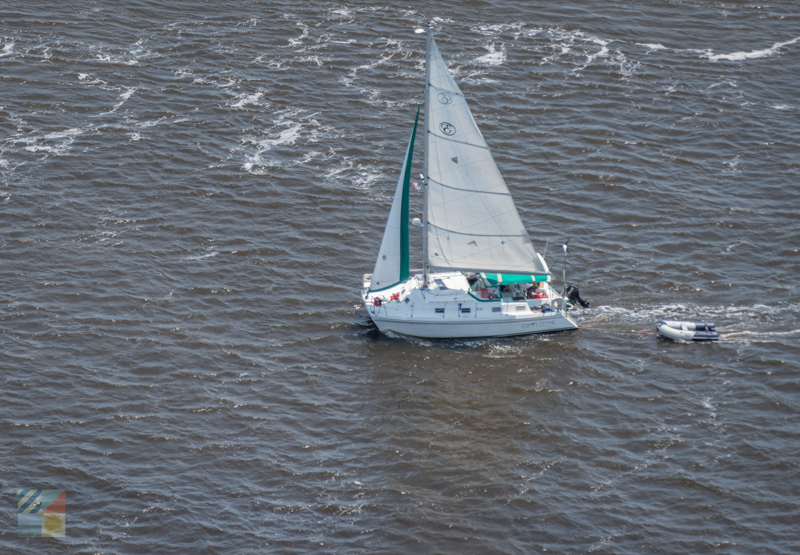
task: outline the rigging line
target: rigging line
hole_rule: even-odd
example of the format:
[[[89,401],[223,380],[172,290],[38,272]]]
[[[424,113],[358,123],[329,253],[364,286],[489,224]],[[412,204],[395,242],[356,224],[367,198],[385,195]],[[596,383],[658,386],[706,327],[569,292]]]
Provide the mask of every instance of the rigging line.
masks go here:
[[[467,189],[451,186],[431,178],[428,180],[443,187],[454,190],[461,191],[474,194],[486,194],[504,196],[511,196],[511,192],[496,192],[486,191]]]
[[[463,266],[455,263],[458,261],[469,261],[486,253],[492,253],[496,252],[498,244],[489,245],[487,248],[471,253],[467,256],[458,256],[454,258],[446,255],[445,252],[450,250],[447,236],[442,236],[442,233],[450,233],[446,229],[437,227],[433,224],[428,225],[434,229],[434,235],[433,239],[441,252],[440,256],[444,258],[446,263],[452,268]],[[497,270],[497,273],[508,273],[519,269],[522,273],[529,274],[543,273],[540,268],[535,268],[531,269],[528,265],[519,264],[511,266],[507,266],[505,270]],[[517,244],[513,242],[509,242],[505,245],[521,256],[527,253]],[[474,269],[474,262],[471,264],[462,264],[466,267]],[[500,237],[508,237],[505,234]]]
[[[488,234],[466,233],[460,232],[453,230],[448,229],[431,223],[428,225],[445,232],[460,235],[466,236],[483,237],[504,237],[513,238],[518,237],[527,240],[529,239],[528,235],[516,234]]]
[[[462,92],[456,92],[434,85],[433,83],[429,83],[430,87],[446,93],[465,98]]]
[[[437,226],[429,223],[429,227],[433,227],[436,236],[435,239],[437,244],[438,250],[442,251],[441,254],[437,253],[434,253],[435,256],[441,256],[444,260],[444,262],[449,266],[453,266],[448,256],[444,253],[444,249],[442,249],[442,242],[439,236],[438,230]]]
[[[460,261],[466,266],[470,265],[462,262],[466,261],[470,261],[477,257],[486,253],[491,253],[495,251],[494,247],[489,247],[471,254],[468,256],[463,256],[452,259],[452,260],[446,256],[442,255],[451,266],[455,266],[455,260]],[[544,272],[530,271],[530,266],[519,265],[514,266],[509,266],[509,268],[517,269],[523,271],[523,273],[528,273],[535,274]],[[508,269],[503,271],[499,271],[498,273],[508,273]],[[474,266],[472,266],[473,270]]]
[[[432,135],[438,139],[473,147],[491,151],[491,148],[487,146],[483,146],[453,139],[446,136],[438,135],[440,134],[435,133],[429,129],[428,132],[431,136]]]
[[[582,255],[574,252],[574,246],[570,248],[570,255],[574,257],[575,256],[579,257],[583,263],[586,263],[586,261]]]
[[[471,253],[467,256],[463,256],[459,257],[460,260],[469,259],[487,253],[492,253],[496,251],[498,244],[489,244],[489,246]],[[446,236],[442,238],[439,232],[441,231],[447,234],[447,230],[443,230],[434,226],[436,229],[436,239],[441,251],[442,250],[449,250],[442,248],[447,245],[448,238]],[[517,255],[522,255],[527,254],[515,244],[510,242],[506,244],[511,248],[513,248]]]

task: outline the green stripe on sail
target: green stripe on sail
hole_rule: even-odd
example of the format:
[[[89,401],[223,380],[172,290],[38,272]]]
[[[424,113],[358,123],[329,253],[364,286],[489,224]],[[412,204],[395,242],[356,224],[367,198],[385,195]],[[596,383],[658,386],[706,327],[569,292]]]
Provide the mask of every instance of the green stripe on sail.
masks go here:
[[[549,282],[549,276],[545,275],[529,275],[507,274],[485,273],[481,273],[481,276],[487,284],[495,286],[496,285],[501,285],[538,282]]]
[[[406,166],[404,170],[402,203],[401,207],[400,224],[400,263],[399,282],[403,282],[410,277],[409,224],[409,210],[410,182],[414,145],[420,107],[417,112],[410,142],[408,148]]]

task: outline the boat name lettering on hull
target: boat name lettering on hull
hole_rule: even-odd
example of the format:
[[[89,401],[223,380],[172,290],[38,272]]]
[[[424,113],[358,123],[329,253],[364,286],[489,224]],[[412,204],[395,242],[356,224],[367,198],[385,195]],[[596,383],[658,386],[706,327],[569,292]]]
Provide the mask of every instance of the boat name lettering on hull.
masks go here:
[[[543,321],[539,321],[528,323],[522,324],[522,329],[533,329],[545,327],[549,327],[553,325],[553,320],[547,320]]]

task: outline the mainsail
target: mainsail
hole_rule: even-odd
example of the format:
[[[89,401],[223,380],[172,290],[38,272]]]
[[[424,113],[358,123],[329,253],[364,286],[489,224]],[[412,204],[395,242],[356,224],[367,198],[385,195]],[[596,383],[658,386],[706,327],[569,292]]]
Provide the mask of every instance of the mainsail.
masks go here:
[[[426,263],[433,269],[472,270],[512,274],[544,274],[548,272],[540,263],[505,183],[459,88],[454,81],[431,37],[428,57],[427,124],[425,143],[427,162],[426,180],[427,186],[427,258]]]
[[[370,288],[370,292],[380,291],[391,287],[409,278],[409,196],[411,168],[416,131],[419,114],[419,108],[417,114],[396,190],[380,249],[373,273]]]

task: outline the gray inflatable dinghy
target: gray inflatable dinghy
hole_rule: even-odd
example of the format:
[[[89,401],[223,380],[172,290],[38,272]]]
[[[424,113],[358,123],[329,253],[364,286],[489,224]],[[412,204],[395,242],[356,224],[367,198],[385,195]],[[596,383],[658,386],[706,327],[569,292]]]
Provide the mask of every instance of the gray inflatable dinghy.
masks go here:
[[[697,341],[715,341],[719,339],[719,333],[715,331],[715,323],[697,323],[682,321],[659,321],[657,324],[658,333],[663,336],[674,340]]]

